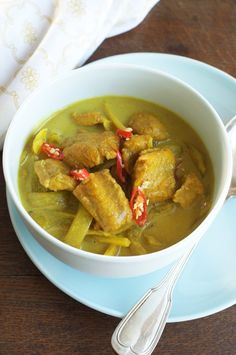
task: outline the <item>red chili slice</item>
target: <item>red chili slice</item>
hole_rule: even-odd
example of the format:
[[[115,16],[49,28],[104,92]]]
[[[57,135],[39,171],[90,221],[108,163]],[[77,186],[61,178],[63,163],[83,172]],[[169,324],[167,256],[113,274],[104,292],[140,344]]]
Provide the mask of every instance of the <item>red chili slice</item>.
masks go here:
[[[124,167],[122,159],[122,156],[119,150],[117,152],[116,169],[117,167],[117,175],[119,179],[122,183],[125,183],[125,178],[124,171],[123,167]]]
[[[81,169],[78,170],[76,168],[75,170],[71,170],[69,173],[69,175],[73,177],[75,180],[82,181],[88,178],[90,174],[85,168]]]
[[[148,205],[146,197],[140,187],[134,187],[134,189],[133,189],[130,201],[130,207],[132,211],[134,221],[140,226],[142,226],[146,223],[147,217],[147,205]]]
[[[116,134],[122,138],[128,139],[132,137],[133,133],[132,134],[132,129],[130,128],[129,130],[129,128],[126,130],[118,129],[116,130]]]
[[[53,144],[45,143],[43,143],[41,147],[41,151],[47,155],[49,157],[56,160],[62,160],[64,159],[64,155],[61,149],[57,147]]]

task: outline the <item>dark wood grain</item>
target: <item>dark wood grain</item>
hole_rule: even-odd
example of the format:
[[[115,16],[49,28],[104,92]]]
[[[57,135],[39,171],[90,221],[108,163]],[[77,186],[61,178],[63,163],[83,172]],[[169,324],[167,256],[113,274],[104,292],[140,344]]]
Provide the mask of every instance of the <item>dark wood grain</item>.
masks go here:
[[[18,241],[10,222],[5,199],[5,185],[1,168],[0,175],[0,355],[51,354],[107,355],[113,354],[110,344],[110,339],[113,331],[118,322],[116,318],[102,314],[86,307],[70,298],[55,287],[39,272],[26,255]],[[121,35],[106,40],[93,55],[89,61],[120,53],[147,51],[177,54],[186,56],[206,62],[236,76],[236,0],[162,0],[137,28]],[[214,315],[198,320],[167,325],[155,354],[166,355],[172,354],[177,355],[231,355],[236,354],[236,305]]]

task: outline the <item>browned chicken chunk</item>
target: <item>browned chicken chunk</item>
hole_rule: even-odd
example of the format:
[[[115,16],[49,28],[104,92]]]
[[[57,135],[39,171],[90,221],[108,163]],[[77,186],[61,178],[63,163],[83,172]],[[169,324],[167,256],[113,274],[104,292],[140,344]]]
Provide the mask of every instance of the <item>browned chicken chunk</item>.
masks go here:
[[[81,182],[76,188],[73,193],[94,218],[102,228],[105,231],[110,232],[114,232],[131,223],[132,215],[129,205],[129,203],[121,187],[112,177],[108,169],[104,169],[104,170],[90,174],[89,178]]]
[[[69,170],[67,166],[61,161],[56,160],[52,159],[47,159],[43,160],[39,160],[34,163],[34,168],[35,172],[38,177],[40,182],[44,187],[54,191],[64,190],[73,191],[76,186],[76,182],[73,178],[68,175]]]
[[[148,135],[133,135],[130,139],[125,141],[122,151],[122,156],[125,168],[128,173],[131,174],[135,163],[140,151],[147,149],[152,147],[152,137]]]
[[[176,182],[175,181],[174,173],[175,165],[175,157],[173,153],[170,149],[166,148],[158,149],[151,150],[144,154],[140,155],[135,164],[134,169],[134,186],[141,187],[146,196],[152,203],[164,201],[170,199],[174,195]]]
[[[144,112],[137,112],[139,113],[134,113],[131,117],[129,121],[129,125],[133,130],[133,132],[138,134],[145,135],[149,135],[158,140],[163,140],[167,139],[169,135],[165,127],[160,121],[157,117],[152,114]]]
[[[112,159],[116,157],[116,153],[119,148],[119,139],[116,134],[110,131],[99,133],[101,132],[93,132],[79,133],[72,142],[65,147],[63,151],[65,157],[64,161],[71,166],[76,168],[87,167],[91,168],[102,163],[107,159],[108,160]]]
[[[185,180],[182,186],[175,193],[173,199],[174,202],[178,203],[184,208],[186,208],[192,205],[193,203],[197,198],[198,197],[204,193],[204,188],[202,183],[199,179],[194,173],[191,173],[187,175]]]
[[[92,126],[98,124],[102,124],[106,118],[101,112],[90,112],[80,113],[74,112],[72,115],[72,116],[76,122],[77,123],[81,125],[88,126]]]

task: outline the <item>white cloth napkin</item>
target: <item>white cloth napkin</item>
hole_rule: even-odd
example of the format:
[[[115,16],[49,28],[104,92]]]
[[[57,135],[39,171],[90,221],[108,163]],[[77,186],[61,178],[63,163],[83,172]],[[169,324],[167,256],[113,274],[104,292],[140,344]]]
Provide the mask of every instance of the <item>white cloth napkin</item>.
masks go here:
[[[0,0],[0,148],[2,147],[6,131],[14,114],[27,96],[37,88],[43,86],[58,74],[82,65],[103,41],[105,38],[113,36],[131,29],[139,24],[150,10],[159,0],[28,0]]]

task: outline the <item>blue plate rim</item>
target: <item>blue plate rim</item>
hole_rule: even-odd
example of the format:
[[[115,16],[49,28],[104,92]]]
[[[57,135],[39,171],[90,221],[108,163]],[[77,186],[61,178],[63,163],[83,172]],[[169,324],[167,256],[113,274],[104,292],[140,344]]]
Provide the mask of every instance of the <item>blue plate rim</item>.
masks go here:
[[[122,318],[123,314],[122,314],[114,310],[111,313],[111,309],[107,308],[103,306],[102,307],[93,302],[89,302],[83,298],[79,298],[75,295],[59,284],[46,272],[42,266],[39,261],[35,260],[32,256],[30,250],[24,242],[21,235],[17,228],[17,225],[9,202],[9,198],[7,195],[9,210],[12,222],[18,238],[24,249],[29,257],[36,266],[44,276],[58,288],[71,297],[75,299],[81,303],[89,307],[106,314]],[[88,65],[92,65],[110,58],[114,59],[118,57],[127,57],[144,55],[150,56],[154,56],[174,58],[181,60],[186,61],[190,63],[195,62],[198,66],[203,67],[216,73],[216,72],[231,81],[235,86],[236,82],[236,79],[232,76],[206,63],[203,63],[197,60],[186,57],[181,56],[162,53],[146,52],[142,52],[140,53],[132,53],[116,55],[114,56],[101,59],[95,62],[89,63]],[[178,322],[201,318],[218,312],[231,306],[236,303],[236,294],[235,299],[220,305],[216,307],[211,308],[208,312],[200,312],[194,315],[188,316],[169,318],[168,322]]]

